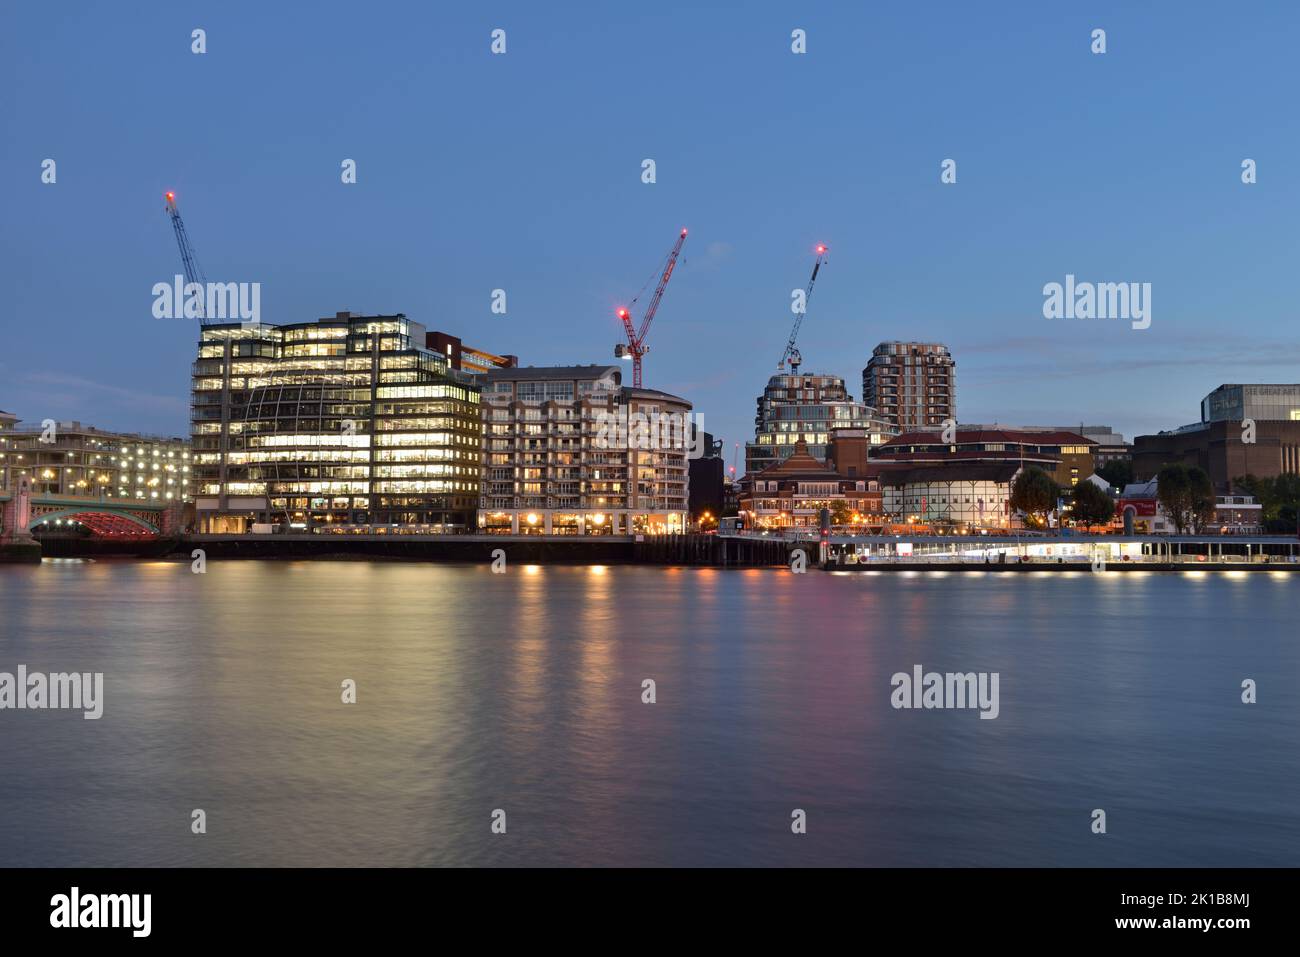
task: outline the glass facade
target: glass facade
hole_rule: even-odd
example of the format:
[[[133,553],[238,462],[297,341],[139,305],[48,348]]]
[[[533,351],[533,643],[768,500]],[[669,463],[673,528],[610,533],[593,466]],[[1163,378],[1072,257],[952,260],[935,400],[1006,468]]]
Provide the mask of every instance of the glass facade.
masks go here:
[[[1264,384],[1252,385],[1234,384],[1221,386],[1202,399],[1201,422],[1229,421],[1240,422],[1246,419],[1258,421],[1300,421],[1300,384]]]
[[[746,444],[745,461],[746,474],[753,475],[772,464],[788,459],[801,439],[814,458],[824,461],[828,458],[832,431],[836,429],[862,429],[868,434],[872,445],[879,445],[897,433],[865,404],[853,401],[841,377],[817,374],[780,374],[770,378],[764,393],[757,400],[755,440]]]
[[[206,532],[245,532],[256,524],[283,524],[318,531],[349,530],[455,531],[472,529],[478,489],[481,434],[478,387],[470,375],[450,369],[446,357],[425,348],[425,329],[402,315],[363,317],[341,312],[333,319],[294,325],[223,325],[204,327],[194,368],[191,418],[197,527]]]

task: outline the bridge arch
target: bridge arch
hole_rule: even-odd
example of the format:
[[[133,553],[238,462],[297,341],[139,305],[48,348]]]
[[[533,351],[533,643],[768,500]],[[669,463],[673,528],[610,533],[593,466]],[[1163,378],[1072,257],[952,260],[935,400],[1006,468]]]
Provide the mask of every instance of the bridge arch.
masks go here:
[[[139,535],[143,534],[156,535],[160,534],[159,528],[134,514],[113,509],[95,509],[83,507],[71,507],[31,517],[28,529],[62,519],[79,522],[98,535]]]

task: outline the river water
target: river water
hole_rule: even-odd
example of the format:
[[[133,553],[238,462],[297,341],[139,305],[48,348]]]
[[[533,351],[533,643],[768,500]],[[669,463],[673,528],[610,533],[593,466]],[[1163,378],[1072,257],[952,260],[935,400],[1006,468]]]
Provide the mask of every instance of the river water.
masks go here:
[[[71,710],[0,710],[0,865],[1295,865],[1300,864],[1300,680],[1296,580],[1283,574],[854,573],[616,567],[482,567],[409,563],[212,561],[200,575],[187,563],[48,561],[38,566],[0,566],[0,672],[103,672],[103,717],[92,721]],[[969,709],[894,709],[890,676],[924,670],[999,674],[997,718]],[[1242,703],[1243,680],[1257,682],[1257,704]],[[1094,808],[1106,812],[1106,834],[1092,833]],[[192,834],[193,810],[205,811],[206,833]],[[792,833],[794,810],[806,813],[806,834]],[[356,704],[341,701],[344,681],[356,682]],[[654,680],[655,703],[643,703],[644,680]],[[504,812],[505,834],[491,831],[496,810]]]

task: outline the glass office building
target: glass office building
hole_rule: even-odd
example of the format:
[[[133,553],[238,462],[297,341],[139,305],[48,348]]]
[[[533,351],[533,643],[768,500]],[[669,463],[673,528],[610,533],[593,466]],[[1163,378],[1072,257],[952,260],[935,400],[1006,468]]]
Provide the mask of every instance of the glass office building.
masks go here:
[[[470,375],[451,369],[445,356],[427,349],[425,328],[402,315],[368,316],[339,313],[333,318],[292,325],[222,324],[203,327],[193,374],[191,422],[196,528],[208,533],[241,533],[284,524],[297,531],[452,532],[472,529],[479,488],[481,429],[478,386]]]

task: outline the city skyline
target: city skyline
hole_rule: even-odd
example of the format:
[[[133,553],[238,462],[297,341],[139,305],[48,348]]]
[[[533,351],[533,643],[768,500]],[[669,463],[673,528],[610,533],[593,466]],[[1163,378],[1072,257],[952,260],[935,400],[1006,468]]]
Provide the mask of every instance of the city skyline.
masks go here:
[[[1288,166],[1300,147],[1293,102],[1300,6],[1190,0],[893,4],[412,2],[40,4],[19,0],[0,14],[0,290],[0,858],[16,884],[4,916],[20,938],[76,929],[86,940],[359,937],[423,927],[448,869],[725,868],[852,868],[877,885],[886,925],[929,940],[936,907],[955,934],[989,926],[1012,938],[1134,930],[1267,930],[1283,897],[1271,875],[1300,863],[1300,646],[1293,639],[1300,560],[1300,349],[1293,292],[1300,203]]]
[[[790,291],[803,286],[818,241],[831,249],[799,338],[805,371],[841,376],[859,401],[861,374],[876,344],[893,339],[944,342],[956,359],[960,421],[1021,423],[1106,422],[1130,438],[1196,421],[1198,400],[1223,382],[1291,381],[1300,349],[1287,335],[1297,196],[1283,174],[1297,134],[1272,120],[1288,107],[1275,78],[1285,59],[1290,11],[1263,11],[1248,25],[1216,14],[1177,21],[1115,5],[1063,15],[1018,3],[1000,11],[951,11],[923,22],[910,13],[755,9],[741,23],[714,10],[620,24],[593,5],[542,14],[517,4],[485,16],[404,14],[407,30],[322,16],[304,24],[288,12],[237,9],[195,13],[151,6],[11,32],[1,41],[12,90],[0,166],[10,215],[0,229],[12,314],[0,363],[0,406],[30,421],[49,417],[178,436],[187,433],[188,367],[199,332],[196,321],[153,319],[149,289],[181,270],[161,196],[174,188],[210,280],[261,282],[263,318],[277,325],[310,321],[344,311],[395,313],[535,366],[608,362],[622,333],[613,311],[643,287],[681,226],[691,234],[651,334],[645,385],[688,398],[731,455],[753,435],[752,403],[773,373],[791,324]],[[1090,282],[1151,282],[1153,323],[1043,319],[1043,286],[1071,275]],[[1192,51],[1215,56],[1214,80],[1199,76]],[[605,84],[611,46],[619,49],[621,81]],[[207,53],[190,53],[190,30],[207,30]],[[507,53],[490,53],[490,31],[507,29]],[[1089,33],[1107,29],[1107,53],[1090,52]],[[790,31],[807,31],[807,54],[791,53]],[[1258,162],[1258,183],[1241,183],[1243,159]],[[357,183],[340,183],[342,160],[357,161]],[[506,315],[491,313],[492,290],[507,291]],[[641,183],[642,159],[656,159],[657,182]],[[41,183],[41,161],[57,160],[57,182]],[[941,183],[942,161],[957,161],[957,183]],[[557,99],[589,104],[583,111],[548,109]],[[729,102],[725,117],[710,107],[715,94]],[[329,74],[343,54],[354,70]],[[290,35],[297,58],[281,56]]]

